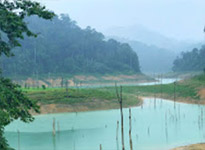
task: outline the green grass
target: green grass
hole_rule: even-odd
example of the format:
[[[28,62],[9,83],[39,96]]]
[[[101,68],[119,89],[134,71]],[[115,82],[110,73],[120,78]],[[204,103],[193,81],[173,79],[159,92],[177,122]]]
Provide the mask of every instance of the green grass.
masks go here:
[[[104,92],[100,90],[96,89],[68,89],[68,93],[67,94],[66,89],[56,88],[57,89],[52,88],[44,90],[42,89],[33,89],[25,90],[24,88],[24,91],[27,95],[29,97],[32,99],[39,101],[37,102],[46,103],[78,103],[82,101],[86,101],[90,99],[94,99],[94,98],[110,100],[116,98],[114,94],[109,92]]]
[[[95,108],[103,109],[99,107],[105,107],[104,109],[111,108],[118,108],[119,106],[116,95],[115,91],[110,91],[103,89],[96,88],[96,89],[91,88],[89,89],[79,89],[69,88],[67,94],[66,89],[56,88],[50,88],[45,90],[41,89],[23,89],[24,93],[31,99],[36,101],[42,104],[61,104],[77,106],[75,105],[82,105]],[[136,96],[128,94],[124,94],[123,96],[124,102],[124,107],[135,106],[133,105],[138,105],[140,101],[136,98]],[[96,105],[102,105],[100,106],[94,106]]]
[[[62,88],[48,88],[44,90],[42,88],[36,89],[38,88],[32,89],[22,89],[27,96],[32,99],[42,104],[61,104],[70,105],[74,107],[77,106],[87,106],[88,109],[105,109],[118,108],[119,106],[116,95],[116,91],[115,87],[105,87],[103,88],[69,88],[67,94],[66,89]],[[138,96],[153,96],[165,98],[174,99],[174,89],[175,87],[176,95],[177,99],[184,99],[192,101],[192,100],[199,101],[200,97],[198,96],[198,92],[201,88],[205,88],[205,75],[199,75],[189,79],[183,81],[177,82],[175,86],[174,83],[170,84],[162,85],[137,86],[123,86],[123,103],[124,107],[136,106],[140,104],[140,99],[139,101]]]
[[[156,95],[158,97],[164,97],[172,99],[174,98],[174,90],[176,93],[176,97],[181,98],[188,98],[194,100],[199,100],[198,92],[200,88],[205,88],[205,75],[198,75],[194,77],[193,78],[187,79],[181,82],[177,82],[175,86],[174,83],[163,85],[157,85],[139,86],[124,86],[123,88],[123,92],[127,94],[132,94],[142,96],[152,96]],[[109,91],[115,91],[115,88],[113,87],[106,87],[108,88],[103,88]]]

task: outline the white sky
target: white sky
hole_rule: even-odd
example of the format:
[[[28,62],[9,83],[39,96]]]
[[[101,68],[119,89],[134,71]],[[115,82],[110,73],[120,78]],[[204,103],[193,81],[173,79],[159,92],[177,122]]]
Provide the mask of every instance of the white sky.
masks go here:
[[[205,23],[205,0],[39,0],[48,8],[52,10],[58,14],[62,13],[66,13],[82,27],[90,26],[97,29],[99,31],[104,30],[111,27],[118,26],[132,26],[138,24],[142,25],[150,29],[158,32],[166,36],[174,38],[180,40],[203,40],[204,38],[203,30]]]

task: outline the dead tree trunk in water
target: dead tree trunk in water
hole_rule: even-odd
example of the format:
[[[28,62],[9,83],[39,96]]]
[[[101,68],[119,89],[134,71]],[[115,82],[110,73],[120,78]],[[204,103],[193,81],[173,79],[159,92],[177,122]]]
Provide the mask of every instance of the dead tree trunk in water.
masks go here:
[[[18,136],[18,150],[20,150],[20,132],[21,131],[17,130]]]
[[[117,122],[116,135],[116,139],[118,142],[118,138],[119,128],[119,121],[117,121]]]
[[[62,89],[64,86],[64,79],[65,78],[61,77],[61,82],[60,85]]]
[[[130,145],[130,150],[133,150],[132,137],[131,135],[132,127],[131,112],[131,108],[129,108],[129,131]]]
[[[118,99],[119,105],[120,103],[120,107],[121,121],[121,134],[122,146],[122,150],[125,150],[124,141],[124,131],[123,116],[123,112],[122,101],[123,103],[122,94],[122,86],[120,86],[120,94],[119,94],[117,86],[117,85],[115,82],[116,94]]]
[[[58,133],[60,133],[60,124],[58,120],[57,124],[58,128]]]
[[[53,118],[53,136],[57,135],[56,134],[55,123],[56,125],[55,121],[55,118]]]
[[[174,109],[176,109],[176,82],[174,82]]]
[[[154,109],[156,109],[156,93],[157,91],[155,87],[154,92]],[[155,80],[154,85],[156,88],[156,82]]]
[[[66,94],[67,98],[69,97],[68,88],[68,83],[69,85],[68,80],[65,81],[66,90]]]

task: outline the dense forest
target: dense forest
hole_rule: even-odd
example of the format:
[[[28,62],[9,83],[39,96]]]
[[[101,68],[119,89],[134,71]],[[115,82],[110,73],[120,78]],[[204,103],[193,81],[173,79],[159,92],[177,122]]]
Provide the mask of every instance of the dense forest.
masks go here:
[[[36,74],[42,75],[50,73],[55,74],[81,74],[98,73],[102,74],[109,73],[139,73],[140,71],[139,63],[137,55],[128,44],[118,42],[112,39],[106,40],[105,39],[103,34],[96,31],[90,27],[82,29],[76,24],[76,22],[71,20],[68,15],[63,15],[54,18],[50,21],[41,19],[35,16],[26,19],[29,29],[39,34],[37,38],[26,37],[21,43],[22,47],[13,50],[15,57],[10,58],[2,57],[1,60],[1,65],[4,75],[9,76],[17,75],[18,76],[30,76]]]
[[[174,62],[173,71],[179,72],[182,71],[201,71],[205,69],[205,46],[202,46],[201,49],[194,48],[192,51],[188,52],[182,52],[180,57],[177,58]]]

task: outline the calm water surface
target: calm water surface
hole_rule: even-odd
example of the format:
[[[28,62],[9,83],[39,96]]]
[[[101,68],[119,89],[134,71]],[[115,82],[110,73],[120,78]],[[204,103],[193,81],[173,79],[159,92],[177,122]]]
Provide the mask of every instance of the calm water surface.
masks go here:
[[[101,143],[104,150],[116,150],[120,149],[120,136],[118,141],[116,140],[117,126],[117,121],[120,120],[120,110],[108,110],[106,111],[100,111],[76,113],[69,113],[37,116],[35,121],[30,124],[26,124],[16,121],[6,128],[6,136],[11,146],[15,148],[20,147],[21,150],[98,150]],[[132,137],[134,150],[166,150],[178,146],[195,143],[204,142],[205,137],[204,122],[205,107],[196,105],[189,104],[177,103],[174,109],[174,102],[158,99],[150,99],[146,98],[142,107],[132,108]],[[124,109],[125,139],[126,149],[129,149],[129,141],[128,130],[129,125],[128,114],[128,109]],[[57,133],[55,137],[52,136],[52,126],[53,118],[56,118]],[[20,143],[18,146],[18,136],[17,131],[20,131]],[[119,137],[120,135],[120,129],[119,132]]]
[[[117,132],[117,121],[120,121],[120,111],[116,109],[117,110],[95,111],[91,112],[69,113],[45,115],[36,116],[34,123],[27,124],[17,121],[6,127],[6,136],[11,146],[17,149],[24,150],[99,150],[99,145],[102,144],[103,150],[116,150],[121,149],[121,136],[120,128]],[[179,146],[196,143],[203,142],[205,141],[204,117],[205,111],[205,106],[202,106],[190,104],[176,103],[176,107],[174,109],[174,102],[165,100],[146,98],[142,107],[138,107],[132,108],[132,137],[134,150],[167,150]],[[129,149],[129,121],[128,117],[129,109],[124,109],[124,121],[125,131],[124,129],[126,150]],[[56,136],[52,136],[53,117],[56,121],[56,129],[57,131]],[[174,79],[163,79],[162,84],[171,83],[175,81]],[[156,83],[147,83],[150,84],[161,84],[161,82]],[[115,139],[118,132],[118,136],[119,141]]]

